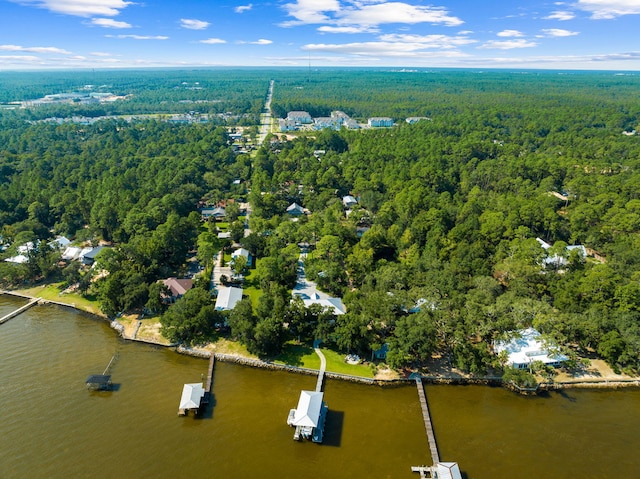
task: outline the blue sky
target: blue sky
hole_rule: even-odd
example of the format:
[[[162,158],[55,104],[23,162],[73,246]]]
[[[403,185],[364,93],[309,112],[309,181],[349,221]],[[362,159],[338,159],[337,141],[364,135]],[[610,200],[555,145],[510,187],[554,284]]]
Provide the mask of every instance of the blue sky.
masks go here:
[[[219,0],[0,0],[0,70],[17,70],[53,68],[100,68],[210,66],[308,66],[354,66],[584,69],[640,70],[640,0],[577,0],[562,2],[531,0],[433,0],[274,0],[270,2]]]

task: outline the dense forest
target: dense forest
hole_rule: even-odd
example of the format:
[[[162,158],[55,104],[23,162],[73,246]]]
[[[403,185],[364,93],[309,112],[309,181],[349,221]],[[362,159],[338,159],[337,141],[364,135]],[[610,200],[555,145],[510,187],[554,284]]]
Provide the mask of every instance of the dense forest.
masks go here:
[[[230,334],[258,354],[277,354],[288,339],[322,339],[340,349],[368,356],[386,342],[390,349],[386,360],[394,367],[410,366],[440,353],[461,369],[477,373],[498,365],[490,344],[512,331],[532,326],[559,343],[571,358],[598,354],[615,367],[636,371],[640,364],[640,138],[634,133],[640,119],[639,76],[603,73],[427,71],[327,70],[262,71],[247,102],[263,102],[266,78],[274,78],[274,116],[285,116],[288,110],[306,110],[315,116],[339,109],[354,117],[392,116],[398,125],[387,129],[324,131],[292,139],[273,134],[253,157],[233,152],[225,129],[211,125],[172,125],[152,121],[133,123],[106,121],[89,126],[28,124],[20,112],[5,112],[0,119],[0,215],[7,257],[16,245],[61,234],[116,245],[100,262],[109,274],[85,287],[97,294],[108,314],[141,306],[162,311],[156,279],[182,271],[190,250],[206,263],[217,247],[214,226],[200,223],[198,204],[248,196],[253,210],[250,220],[252,234],[242,239],[242,224],[234,238],[259,258],[255,273],[261,294],[257,308],[246,298],[227,316]],[[197,288],[163,313],[165,332],[175,340],[207,340],[222,320]],[[325,291],[343,298],[348,312],[337,317],[290,300],[300,243],[310,245],[306,274]],[[55,274],[45,251],[27,265],[0,264],[4,284],[19,283]],[[295,201],[311,212],[293,222],[284,210]],[[347,217],[341,199],[349,193],[359,200]],[[585,245],[588,256],[567,249],[566,245]],[[402,120],[409,116],[429,117],[411,126]],[[234,177],[250,181],[234,187]],[[545,250],[538,238],[552,246]]]

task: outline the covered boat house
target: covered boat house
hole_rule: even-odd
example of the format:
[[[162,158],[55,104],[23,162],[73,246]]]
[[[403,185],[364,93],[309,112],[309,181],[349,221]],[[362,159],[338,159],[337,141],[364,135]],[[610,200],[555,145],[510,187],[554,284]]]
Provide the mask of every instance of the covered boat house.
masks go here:
[[[321,443],[323,439],[324,425],[328,408],[326,404],[323,400],[323,392],[310,391],[302,390],[296,410],[291,408],[287,422],[288,426],[295,427],[294,440],[307,439],[317,443]]]
[[[179,407],[178,415],[186,416],[190,410],[194,410],[195,414],[198,414],[202,401],[205,395],[205,391],[202,383],[191,383],[189,384],[184,384]]]
[[[111,375],[101,374],[103,375],[90,375],[86,381],[86,385],[89,390],[103,390],[103,391],[111,389]]]

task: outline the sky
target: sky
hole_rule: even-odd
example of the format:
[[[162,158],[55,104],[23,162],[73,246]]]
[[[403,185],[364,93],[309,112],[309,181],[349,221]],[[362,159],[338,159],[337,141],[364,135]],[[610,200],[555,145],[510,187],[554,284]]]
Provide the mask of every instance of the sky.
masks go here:
[[[219,0],[0,0],[0,70],[222,66],[338,66],[411,68],[416,67],[576,69],[603,70],[640,70],[640,0],[576,0],[559,2],[534,0],[274,0],[270,2]]]

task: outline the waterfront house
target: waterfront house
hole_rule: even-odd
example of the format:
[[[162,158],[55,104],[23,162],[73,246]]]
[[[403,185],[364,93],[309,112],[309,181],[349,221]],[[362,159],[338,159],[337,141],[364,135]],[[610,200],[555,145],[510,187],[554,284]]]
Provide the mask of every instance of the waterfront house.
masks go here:
[[[232,310],[235,306],[242,298],[242,288],[232,287],[221,287],[219,290],[215,305],[215,309],[219,311]]]
[[[331,297],[324,295],[327,297],[322,297],[316,292],[311,295],[311,297],[302,298],[304,304],[307,308],[314,304],[320,306],[324,309],[331,311],[335,315],[342,315],[346,313],[346,309],[344,304],[340,298]]]
[[[80,255],[82,251],[82,247],[72,246],[68,246],[64,251],[61,256],[61,259],[68,261],[77,260]]]
[[[87,265],[93,265],[96,259],[96,256],[106,247],[101,245],[95,247],[83,249],[81,253],[80,258],[82,264]]]
[[[171,277],[161,281],[167,287],[170,292],[170,296],[166,297],[165,299],[171,302],[174,302],[181,297],[190,289],[193,287],[193,280],[189,279],[178,279],[174,277]]]
[[[494,352],[499,355],[502,351],[506,351],[508,355],[507,365],[511,366],[517,369],[528,369],[534,361],[540,361],[546,365],[558,367],[569,358],[557,352],[549,351],[549,347],[542,341],[540,333],[535,328],[528,328],[520,331],[510,339],[506,340],[496,341],[494,345]]]

